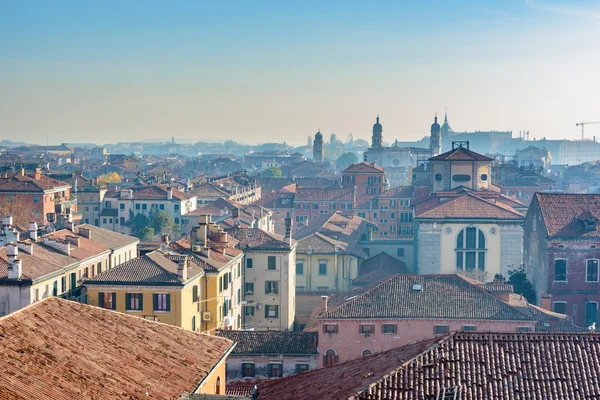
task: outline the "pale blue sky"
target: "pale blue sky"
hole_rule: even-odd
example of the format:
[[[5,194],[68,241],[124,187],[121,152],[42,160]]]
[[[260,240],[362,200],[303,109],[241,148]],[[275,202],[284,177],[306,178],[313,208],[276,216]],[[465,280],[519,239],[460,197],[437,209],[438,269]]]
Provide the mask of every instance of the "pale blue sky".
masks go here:
[[[301,144],[318,129],[345,138],[348,133],[368,139],[376,113],[381,114],[385,140],[411,140],[425,136],[435,112],[442,114],[447,105],[454,130],[529,130],[532,137],[566,138],[577,137],[576,121],[600,119],[600,1],[507,0],[503,1],[321,1],[283,2],[239,1],[48,1],[0,0],[0,137],[43,142],[48,134],[51,142],[78,141],[111,142],[175,136],[199,139],[232,139],[247,142],[285,141]],[[589,136],[600,135],[600,125],[588,127]]]

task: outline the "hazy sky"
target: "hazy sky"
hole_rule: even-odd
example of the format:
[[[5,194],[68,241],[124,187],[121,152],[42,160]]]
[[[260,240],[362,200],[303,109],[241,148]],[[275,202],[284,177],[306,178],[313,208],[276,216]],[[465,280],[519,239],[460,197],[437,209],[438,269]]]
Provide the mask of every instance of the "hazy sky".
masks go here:
[[[351,132],[355,138],[368,138],[377,112],[381,117],[385,140],[415,140],[427,134],[435,112],[442,114],[447,105],[453,130],[530,130],[531,137],[578,138],[577,121],[600,121],[600,1],[555,0],[389,1],[154,1],[147,0],[127,1],[52,1],[0,0],[0,138],[45,143],[48,134],[50,142],[116,142],[175,136],[203,140],[232,139],[250,143],[284,140],[301,144],[319,128],[327,135],[334,131],[342,140]],[[600,136],[600,124],[587,127],[587,134]]]

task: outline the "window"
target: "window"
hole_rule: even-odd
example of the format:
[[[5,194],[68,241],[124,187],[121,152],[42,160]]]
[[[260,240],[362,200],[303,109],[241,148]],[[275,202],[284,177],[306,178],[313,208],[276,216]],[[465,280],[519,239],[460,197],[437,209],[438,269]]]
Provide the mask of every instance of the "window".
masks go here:
[[[566,314],[566,310],[567,304],[566,302],[560,302],[558,301],[553,303],[553,311],[557,313],[564,314]]]
[[[485,236],[482,231],[474,227],[469,227],[460,231],[457,236],[456,245],[456,268],[460,270],[471,271],[477,270],[481,271],[485,271],[485,263],[486,241]]]
[[[413,220],[413,213],[411,212],[400,212],[400,222],[403,223],[411,223]]]
[[[440,174],[435,174],[434,178],[435,178],[436,181],[441,181],[442,179],[442,175]]]
[[[555,262],[555,278],[554,280],[558,282],[566,282],[567,280],[567,260],[563,259],[556,259]]]
[[[325,352],[324,359],[324,365],[327,366],[332,365],[338,363],[339,359],[337,354],[335,350],[333,349],[329,349]]]
[[[143,294],[141,293],[126,293],[126,307],[127,311],[142,311],[143,309]]]
[[[254,292],[254,283],[246,282],[245,285],[245,293],[248,294],[253,294]]]
[[[191,322],[192,327],[192,331],[196,331],[196,318],[195,314],[192,318],[192,324]]]
[[[405,249],[403,248],[398,248],[397,251],[397,256],[399,257],[403,257],[405,254]]]
[[[589,326],[593,324],[598,322],[597,319],[597,313],[598,303],[596,302],[586,302],[585,309],[586,307],[585,313],[585,317],[586,325]]]
[[[180,205],[178,204],[174,204],[174,211],[179,211],[180,209]]]
[[[374,333],[374,325],[370,324],[361,324],[360,327],[360,333],[364,335],[370,335]]]
[[[279,292],[279,282],[277,281],[266,281],[265,284],[265,294],[278,294]]]
[[[372,354],[373,354],[371,350],[369,349],[365,349],[361,352],[361,356],[364,357],[368,356]]]
[[[373,212],[373,219],[377,219],[378,217],[378,213],[377,212]]]
[[[142,205],[142,210],[147,210],[147,205],[148,204],[144,203]]]
[[[159,204],[159,210],[164,210],[165,209],[165,205],[163,204]]]
[[[455,174],[457,175],[453,175],[452,178],[455,182],[467,182],[471,180],[471,176],[467,174]]]
[[[170,312],[170,294],[162,293],[156,293],[154,294],[153,295],[153,307],[154,311]]]
[[[268,270],[276,270],[276,257],[274,256],[268,256]]]
[[[305,372],[309,370],[309,364],[296,364],[296,370],[295,368],[296,374],[299,374]]]
[[[107,224],[107,218],[103,218],[103,224]]]
[[[40,202],[40,198],[39,195],[34,195],[33,200],[34,204],[38,204]]]
[[[587,260],[586,277],[586,282],[598,282],[598,260],[594,259],[590,260]]]
[[[223,289],[226,290],[227,290],[229,286],[229,282],[231,281],[228,274],[225,274],[223,277]]]
[[[254,316],[255,314],[254,310],[254,306],[246,306],[245,309],[245,315],[248,316]]]
[[[312,206],[313,209],[318,209],[318,203],[313,203]]]
[[[174,218],[174,224],[180,224],[180,219],[178,218]]]
[[[265,318],[269,319],[270,318],[278,318],[279,314],[279,312],[278,314],[279,309],[278,305],[265,305]]]
[[[297,264],[296,262],[296,274],[299,275],[303,275],[304,273],[304,264],[302,262],[298,262]]]
[[[483,181],[487,181],[488,177],[487,178],[487,174],[482,174],[480,178],[482,182]]]
[[[246,268],[250,268],[249,269],[253,268],[253,260],[250,258],[249,257],[246,261]]]
[[[221,277],[223,276],[219,277],[219,292],[220,294],[223,290],[223,277]]]
[[[449,332],[449,327],[446,325],[434,325],[434,334],[444,334]]]
[[[338,333],[338,325],[336,324],[325,324],[324,323],[323,328],[324,333],[331,334]]]
[[[138,210],[140,210],[140,206],[142,206],[138,203],[135,204],[135,209]]]
[[[53,283],[52,295],[55,296],[57,296],[58,292],[58,281],[55,280]]]
[[[198,286],[196,285],[195,284],[192,288],[192,300],[193,302],[197,302],[198,300]]]
[[[327,275],[327,263],[324,263],[320,262],[319,265],[319,275]]]
[[[467,325],[463,326],[463,331],[466,332],[473,332],[477,331],[477,327],[473,325]]]
[[[98,307],[114,310],[116,309],[116,293],[112,292],[99,292],[98,295]]]
[[[397,325],[395,324],[383,324],[382,329],[382,333],[387,334],[393,334],[397,333]]]
[[[241,302],[241,288],[238,288],[237,293],[237,303],[240,304]]]
[[[254,377],[255,375],[255,364],[251,363],[243,363],[242,366],[242,377]]]
[[[282,373],[283,367],[282,369],[282,364],[278,363],[270,363],[268,366],[268,377],[271,378],[278,378],[282,377]]]
[[[125,205],[126,204],[122,203],[118,206],[120,206],[120,210],[125,210]]]
[[[61,277],[61,293],[62,293],[66,292],[67,288],[66,287],[66,276],[62,276],[64,277]]]
[[[527,333],[532,331],[531,327],[525,326],[519,326],[521,327],[517,327],[517,332],[522,333]]]

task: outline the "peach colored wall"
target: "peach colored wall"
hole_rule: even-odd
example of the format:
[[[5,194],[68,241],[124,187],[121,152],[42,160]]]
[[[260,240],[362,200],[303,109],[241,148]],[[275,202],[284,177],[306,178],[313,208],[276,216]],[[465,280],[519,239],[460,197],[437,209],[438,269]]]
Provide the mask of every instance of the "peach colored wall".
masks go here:
[[[516,332],[518,327],[524,326],[531,327],[531,331],[535,331],[535,322],[525,321],[521,322],[499,321],[461,320],[398,319],[396,320],[339,320],[319,321],[318,325],[319,333],[319,367],[323,366],[323,357],[328,349],[334,349],[339,357],[338,362],[343,362],[360,357],[363,350],[368,349],[374,353],[434,337],[434,325],[448,325],[450,332],[462,330],[463,325],[475,325],[478,332]],[[375,333],[369,336],[364,335],[359,333],[361,324],[375,324]],[[393,334],[382,333],[383,323],[397,324],[397,333]],[[334,334],[324,333],[323,328],[324,323],[338,325],[338,333]]]

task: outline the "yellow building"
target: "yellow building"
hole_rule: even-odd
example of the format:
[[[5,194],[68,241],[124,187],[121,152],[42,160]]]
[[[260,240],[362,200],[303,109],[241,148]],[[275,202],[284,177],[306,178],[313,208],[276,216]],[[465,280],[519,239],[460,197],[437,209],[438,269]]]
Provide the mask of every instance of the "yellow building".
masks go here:
[[[202,315],[202,308],[201,303],[205,296],[205,270],[198,262],[187,256],[155,251],[131,260],[84,282],[84,288],[89,304],[184,328],[193,331],[199,331]]]

